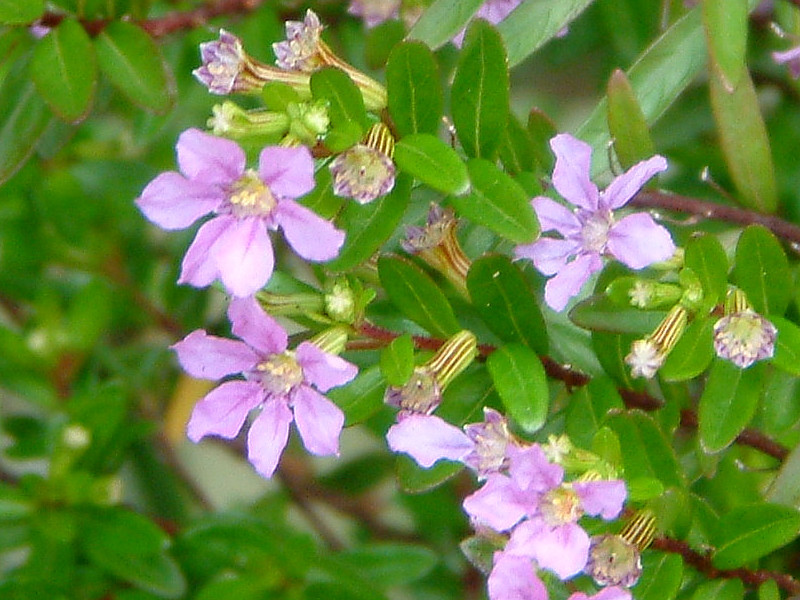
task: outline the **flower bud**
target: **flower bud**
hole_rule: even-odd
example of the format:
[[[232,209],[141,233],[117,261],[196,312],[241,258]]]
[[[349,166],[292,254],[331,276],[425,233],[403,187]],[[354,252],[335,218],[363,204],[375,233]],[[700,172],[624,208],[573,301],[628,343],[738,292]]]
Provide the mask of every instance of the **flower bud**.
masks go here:
[[[301,141],[304,145],[312,146],[327,133],[330,124],[326,101],[316,101],[314,102],[298,103],[290,102],[287,106],[287,112],[290,123],[289,128],[289,133]]]
[[[383,123],[376,123],[371,127],[363,141],[338,155],[330,164],[330,169],[333,179],[333,191],[338,196],[352,198],[361,204],[366,204],[391,191],[394,187],[396,170],[392,160],[394,149],[394,139],[389,130]]]
[[[648,510],[639,512],[625,525],[619,535],[611,534],[592,537],[587,565],[584,570],[598,585],[605,586],[616,585],[630,588],[637,583],[642,571],[640,553],[649,546],[655,535],[655,516]]]
[[[251,110],[244,110],[233,102],[227,101],[213,106],[213,116],[208,120],[207,125],[214,135],[221,136],[240,141],[277,140],[289,130],[290,118],[285,114],[261,109]]]
[[[320,333],[311,338],[309,342],[321,349],[325,353],[337,355],[345,350],[348,337],[348,330],[343,326],[335,326]]]
[[[631,377],[639,377],[652,378],[664,362],[666,358],[682,335],[686,327],[688,319],[687,309],[680,305],[676,305],[669,312],[653,333],[646,338],[634,341],[631,348],[631,352],[625,357],[625,361],[631,368]]]

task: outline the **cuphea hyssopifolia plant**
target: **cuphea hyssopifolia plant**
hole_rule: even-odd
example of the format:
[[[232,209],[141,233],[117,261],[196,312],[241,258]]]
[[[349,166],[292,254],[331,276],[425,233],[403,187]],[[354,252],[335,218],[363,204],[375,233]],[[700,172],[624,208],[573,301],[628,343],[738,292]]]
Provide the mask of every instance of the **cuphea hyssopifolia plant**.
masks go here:
[[[483,327],[458,331],[447,295],[457,292],[461,304],[475,293],[470,258],[458,240],[459,214],[439,192],[449,187],[462,197],[470,193],[469,185],[449,185],[458,174],[432,171],[408,159],[399,167],[394,161],[398,107],[380,83],[346,63],[323,41],[319,18],[309,10],[303,21],[286,23],[286,40],[274,45],[275,67],[248,57],[239,39],[222,29],[218,40],[201,44],[202,65],[193,73],[214,95],[245,94],[263,97],[266,107],[244,109],[229,99],[214,108],[208,132],[189,128],[176,141],[178,172],[164,172],[148,184],[136,202],[146,217],[166,230],[185,228],[209,214],[185,255],[178,282],[204,288],[217,281],[232,298],[227,312],[236,341],[196,330],[172,346],[183,369],[193,377],[224,381],[196,404],[186,431],[194,442],[208,435],[234,438],[253,414],[248,435],[248,459],[264,478],[275,473],[293,421],[308,452],[319,455],[337,455],[345,414],[323,393],[347,385],[357,376],[357,367],[337,354],[368,342],[385,343],[400,334],[376,327],[367,304],[384,288],[400,313],[413,321],[420,311],[431,313],[425,324],[433,334],[422,346],[439,348],[423,363],[401,344],[388,346],[386,404],[400,409],[385,438],[391,451],[408,454],[424,469],[443,459],[462,463],[474,472],[480,487],[464,499],[463,508],[475,530],[469,558],[486,570],[491,600],[548,598],[548,585],[585,574],[598,587],[572,593],[572,600],[629,598],[642,570],[639,554],[652,540],[658,515],[636,509],[647,493],[631,498],[619,457],[576,446],[553,421],[544,440],[536,432],[543,424],[525,428],[494,405],[472,400],[472,415],[484,418],[462,427],[437,414],[448,387],[464,370],[490,355],[498,341],[520,341],[520,333]],[[518,239],[512,255],[523,268],[529,260],[545,278],[543,301],[553,311],[564,311],[571,302],[579,313],[600,296],[617,308],[663,315],[646,336],[633,342],[624,359],[633,377],[655,378],[690,323],[713,318],[713,351],[742,370],[774,355],[777,328],[751,306],[743,289],[731,287],[709,303],[710,288],[688,264],[669,231],[648,213],[631,211],[627,205],[654,176],[669,169],[665,157],[655,155],[634,165],[600,190],[591,178],[591,146],[564,132],[548,141],[556,160],[552,174],[542,173],[548,189],[520,207],[541,230],[528,226],[526,243]],[[271,286],[278,270],[284,282],[293,280],[291,265],[276,264],[274,248],[284,241],[301,258],[314,264],[319,287],[303,284],[294,295]],[[396,189],[398,173],[421,180],[409,203],[425,209],[435,195],[424,226],[406,223],[407,237],[398,248],[389,219],[400,226],[409,190]],[[373,257],[401,249],[433,271],[397,258],[406,278],[398,288]],[[521,394],[526,403],[548,407],[546,384],[533,398],[502,382],[502,368],[491,372],[505,405]],[[589,281],[611,261],[630,269],[587,300]],[[292,317],[307,328],[295,343],[271,313]],[[383,16],[368,12],[368,2],[354,2],[350,9],[373,25]],[[504,314],[512,325],[515,298],[505,298],[512,306],[488,307]],[[422,137],[412,133],[406,142],[413,150],[428,151],[432,145],[412,145]],[[509,241],[497,238],[492,248],[509,253]],[[517,3],[505,2],[496,17],[501,20]],[[627,526],[615,527],[629,501]],[[522,388],[534,373],[520,373]],[[521,353],[510,344],[507,357]]]

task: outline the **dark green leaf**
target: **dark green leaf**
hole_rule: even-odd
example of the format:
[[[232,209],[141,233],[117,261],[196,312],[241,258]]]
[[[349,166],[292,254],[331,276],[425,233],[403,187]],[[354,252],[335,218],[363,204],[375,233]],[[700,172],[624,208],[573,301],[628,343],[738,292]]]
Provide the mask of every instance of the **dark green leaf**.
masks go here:
[[[709,581],[700,585],[692,596],[692,600],[741,600],[744,595],[744,587],[741,579],[728,579],[726,580]]]
[[[460,463],[443,460],[438,462],[428,469],[420,468],[415,461],[406,455],[397,455],[396,470],[399,485],[404,492],[415,494],[425,492],[434,488],[448,480],[462,470],[464,466]]]
[[[704,0],[702,4],[703,19],[712,67],[717,72],[726,91],[731,92],[735,89],[746,69],[746,58],[748,23],[748,0]]]
[[[722,569],[732,569],[743,566],[749,562],[759,558],[789,543],[796,538],[800,530],[800,514],[796,509],[775,504],[759,503],[735,508],[722,516],[716,528],[716,534],[712,540],[716,548],[712,560],[715,567]]]
[[[174,84],[159,49],[150,36],[135,24],[124,21],[113,21],[95,38],[95,48],[100,69],[118,89],[134,103],[158,113],[164,113],[173,105],[175,95]]]
[[[800,376],[800,328],[792,322],[780,317],[771,317],[770,321],[774,324],[778,331],[775,343],[775,352],[771,362],[777,367],[796,376]]]
[[[531,243],[539,233],[539,225],[528,195],[518,183],[492,163],[482,159],[471,159],[466,163],[472,185],[471,194],[452,198],[452,203],[459,214],[516,243]]]
[[[764,496],[766,500],[772,503],[779,504],[792,507],[796,509],[800,509],[800,446],[795,446],[781,465],[780,469],[767,490]]]
[[[391,51],[398,45],[402,43],[406,33],[405,28],[402,22],[397,20],[388,20],[369,30],[366,35],[365,46],[364,52],[367,65],[372,69],[378,70],[382,68],[387,64]],[[391,99],[391,94],[389,91],[389,99]]]
[[[336,224],[347,232],[347,236],[337,258],[327,263],[326,268],[339,272],[348,270],[369,259],[392,234],[403,215],[409,202],[412,181],[409,177],[401,175],[396,179],[394,189],[388,194],[368,204],[362,205],[355,202],[348,202]]]
[[[757,364],[744,370],[725,360],[717,359],[711,368],[708,380],[700,400],[698,414],[700,439],[702,446],[707,453],[716,453],[730,445],[749,422],[755,413],[759,400],[762,383],[762,365]]]
[[[347,199],[334,194],[331,174],[329,168],[321,168],[315,174],[315,187],[310,193],[298,199],[298,202],[317,213],[324,218],[330,219],[337,215],[337,214]],[[348,207],[351,205],[358,205],[354,202],[349,202]],[[373,205],[377,205],[377,200]]]
[[[461,328],[446,297],[431,278],[421,269],[411,262],[399,257],[384,256],[378,260],[378,270],[381,282],[390,299],[397,309],[407,317],[422,326],[432,334],[439,337],[448,337],[458,332]]]
[[[350,426],[364,421],[379,411],[383,406],[383,400],[386,387],[386,382],[381,372],[380,368],[377,364],[359,372],[358,376],[348,385],[336,388],[326,394],[345,414],[345,425]]]
[[[727,287],[728,273],[729,266],[727,256],[723,247],[715,236],[708,234],[692,238],[687,242],[685,250],[685,266],[691,269],[698,277],[702,285],[704,294],[703,305],[710,310],[713,306],[724,299]]]
[[[434,189],[447,194],[464,194],[469,188],[469,176],[465,164],[454,150],[436,137],[430,134],[421,133],[407,136],[396,143],[394,159],[399,169],[413,176]]]
[[[380,364],[381,370],[388,384],[394,386],[402,386],[407,382],[413,373],[414,365],[414,344],[410,335],[406,334],[396,338],[387,346],[381,351]]]
[[[746,294],[748,300],[756,312],[766,315],[770,314],[782,315],[787,308],[792,292],[791,281],[787,258],[780,244],[770,231],[759,225],[750,225],[740,236],[736,249],[736,263],[734,267],[734,277],[737,284]]]
[[[328,100],[328,112],[331,124],[334,129],[349,122],[359,124],[362,133],[368,128],[368,121],[363,98],[359,89],[345,72],[337,68],[331,67],[325,67],[313,73],[310,80],[310,84],[312,95],[315,99]]]
[[[649,158],[655,154],[654,146],[645,117],[628,80],[623,71],[616,69],[612,75],[607,86],[608,110],[608,124],[611,137],[614,141],[614,149],[622,167],[626,169],[641,161]]]
[[[487,359],[487,366],[499,396],[512,419],[527,433],[532,434],[542,427],[547,417],[549,401],[547,378],[543,367],[535,352],[526,346],[515,344],[509,344],[494,351]]]
[[[628,333],[640,335],[650,334],[666,316],[666,311],[644,310],[638,309],[629,305],[622,308],[605,295],[593,295],[575,305],[569,312],[569,319],[578,326],[588,330],[612,333]]]
[[[97,78],[97,69],[94,48],[82,25],[73,19],[65,19],[36,45],[31,64],[31,76],[40,94],[56,114],[62,119],[68,122],[80,121],[88,114],[94,94]]]
[[[545,354],[548,348],[547,334],[543,317],[532,291],[520,270],[505,255],[487,255],[476,260],[472,265],[467,276],[467,285],[472,302],[483,320],[498,337],[507,342],[517,342],[525,344],[540,354]]]
[[[566,432],[577,445],[585,449],[589,449],[597,433],[612,412],[624,410],[624,404],[613,382],[608,377],[596,377],[591,380],[589,384],[575,391],[572,395],[566,409],[566,418],[565,422]]]
[[[437,0],[426,10],[408,34],[408,39],[418,40],[435,49],[451,40],[455,35],[465,27],[472,16],[485,0]]]
[[[550,140],[559,133],[553,121],[544,112],[537,108],[532,108],[528,116],[527,130],[530,135],[533,145],[533,149],[536,160],[543,170],[547,172],[552,172],[555,160],[554,155],[549,145]]]
[[[337,558],[346,562],[380,587],[386,587],[409,584],[421,578],[431,571],[438,561],[438,557],[429,549],[419,546],[384,543],[360,547],[340,553]]]
[[[391,53],[386,68],[386,75],[389,111],[400,136],[418,133],[436,134],[440,127],[443,108],[443,97],[438,66],[430,48],[419,42],[407,42],[396,46]]]
[[[680,555],[650,552],[643,556],[643,565],[642,576],[636,587],[636,600],[672,600],[679,590],[683,575],[683,564]]]
[[[494,28],[485,21],[477,19],[469,26],[452,84],[450,106],[459,141],[468,156],[490,159],[494,158],[504,138],[509,108],[509,79],[506,53],[500,36]]]
[[[616,334],[597,331],[591,331],[592,346],[604,371],[619,382],[624,387],[632,389],[641,389],[643,385],[641,379],[632,379],[630,372],[630,367],[623,361],[630,352],[632,343],[640,337],[632,334]]]
[[[711,363],[714,356],[713,339],[713,330],[714,320],[706,318],[697,319],[688,326],[658,372],[665,381],[683,381],[691,379],[703,372]]]
[[[0,0],[0,24],[7,25],[29,25],[35,22],[43,13],[45,9],[44,0]]]
[[[522,172],[534,170],[538,167],[533,142],[529,132],[512,113],[509,117],[506,130],[506,135],[500,150],[500,157],[507,172],[515,176]]]

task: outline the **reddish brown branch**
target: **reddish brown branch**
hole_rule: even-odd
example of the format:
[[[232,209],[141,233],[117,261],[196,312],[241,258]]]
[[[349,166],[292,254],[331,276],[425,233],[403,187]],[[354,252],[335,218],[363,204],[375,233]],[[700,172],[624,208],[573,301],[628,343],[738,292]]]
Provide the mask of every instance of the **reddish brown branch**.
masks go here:
[[[791,594],[800,594],[800,581],[787,574],[763,570],[754,570],[743,568],[723,570],[714,567],[709,556],[694,551],[686,542],[665,537],[655,539],[651,547],[664,552],[680,554],[685,562],[709,578],[739,578],[745,585],[755,588],[770,580],[775,581],[779,587]]]

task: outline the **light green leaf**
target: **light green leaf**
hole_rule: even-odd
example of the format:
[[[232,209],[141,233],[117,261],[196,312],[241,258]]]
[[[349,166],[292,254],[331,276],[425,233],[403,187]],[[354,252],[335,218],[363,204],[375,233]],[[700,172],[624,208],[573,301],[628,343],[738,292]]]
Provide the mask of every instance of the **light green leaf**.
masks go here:
[[[672,600],[676,595],[680,587],[683,576],[683,563],[679,554],[646,553],[643,557],[642,576],[636,587],[636,600]]]
[[[666,381],[684,381],[694,378],[708,368],[714,356],[713,339],[713,331],[714,319],[704,318],[698,318],[689,325],[667,358],[664,364],[659,370],[660,376]]]
[[[359,124],[362,133],[367,129],[368,121],[363,98],[359,89],[345,72],[337,68],[331,67],[325,67],[311,74],[310,85],[313,98],[319,100],[326,100],[328,104],[328,113],[332,127],[336,128],[349,122]]]
[[[778,331],[775,343],[775,352],[771,362],[777,367],[796,376],[800,376],[800,327],[788,320],[781,317],[770,317],[771,321]]]
[[[100,69],[119,90],[133,102],[157,113],[164,113],[172,106],[175,96],[174,83],[158,47],[146,32],[135,24],[124,21],[113,21],[95,38],[95,48]]]
[[[437,134],[440,126],[443,108],[443,96],[438,65],[435,58],[429,48],[420,42],[408,42],[397,45],[391,52],[386,68],[386,75],[388,98],[388,108],[400,137],[410,134],[419,133]]]
[[[772,503],[779,504],[792,507],[796,509],[800,509],[800,445],[794,448],[784,460],[780,467],[777,474],[768,488],[764,496],[766,500]]]
[[[643,336],[651,333],[667,315],[666,311],[646,310],[639,309],[629,305],[621,307],[606,295],[593,295],[574,306],[569,312],[569,317],[572,322],[585,329],[613,333],[629,333]]]
[[[437,0],[427,8],[406,37],[411,40],[418,40],[435,49],[450,41],[457,33],[463,29],[484,0]]]
[[[717,71],[724,88],[730,93],[735,89],[746,69],[746,58],[748,23],[748,0],[703,0],[702,5],[703,19],[712,67]]]
[[[381,370],[388,384],[394,386],[402,386],[407,382],[413,373],[414,365],[414,344],[410,335],[406,334],[396,338],[387,346],[382,350],[380,358],[380,364]]]
[[[751,225],[741,234],[736,248],[734,274],[735,282],[745,293],[754,310],[764,315],[772,314],[781,315],[785,312],[792,294],[791,278],[786,255],[777,239],[769,230],[759,225]]]
[[[514,115],[510,113],[507,125],[505,138],[500,149],[500,157],[507,172],[515,176],[522,172],[532,172],[538,167],[535,155],[534,145],[530,132],[518,120]]]
[[[487,366],[498,394],[512,419],[528,434],[534,433],[542,427],[547,417],[549,402],[547,378],[543,367],[535,352],[526,346],[518,344],[509,344],[494,351],[487,359]]]
[[[449,146],[431,134],[421,133],[407,136],[396,143],[394,159],[399,169],[413,176],[434,189],[447,194],[464,194],[469,188],[469,178],[466,166],[457,153]]]
[[[453,121],[461,144],[467,156],[491,159],[495,157],[504,138],[509,112],[509,76],[505,49],[498,33],[490,24],[483,20],[476,20],[469,26],[452,84],[450,104]]]
[[[741,600],[744,595],[744,587],[741,579],[724,579],[726,580],[709,581],[702,584],[696,589],[691,600]]]
[[[0,24],[5,25],[30,25],[36,21],[43,13],[45,9],[44,0],[0,0]]]
[[[732,569],[741,567],[793,541],[800,532],[800,513],[796,509],[781,505],[765,503],[737,507],[722,516],[716,528],[712,541],[717,548],[712,557],[713,566],[722,569]]]
[[[724,299],[727,286],[729,265],[726,253],[716,236],[705,234],[690,239],[687,243],[685,249],[685,266],[691,269],[700,279],[704,294],[703,303],[709,310],[716,304]]]
[[[335,388],[326,394],[345,414],[345,425],[349,426],[361,423],[379,411],[384,405],[383,399],[386,386],[386,382],[381,372],[379,365],[375,364],[368,368],[360,371],[356,378],[347,385]]]
[[[652,157],[655,153],[655,148],[649,132],[647,123],[629,81],[623,71],[616,69],[610,78],[607,87],[608,109],[608,125],[611,136],[614,141],[614,149],[622,167],[626,169],[641,161]]]

